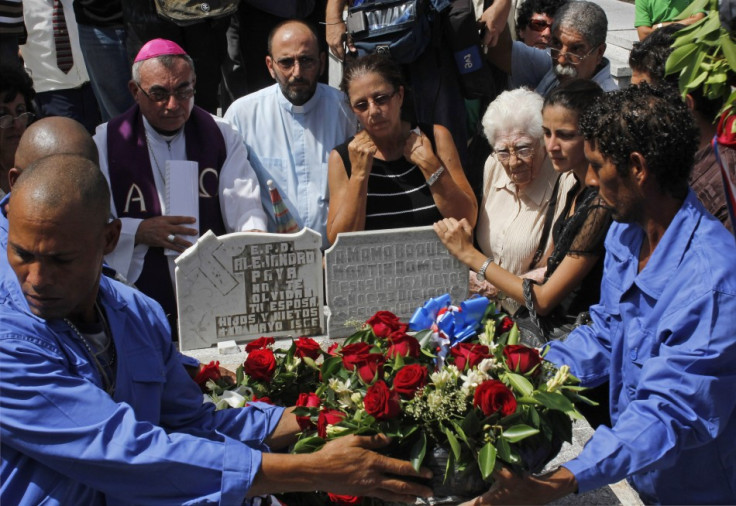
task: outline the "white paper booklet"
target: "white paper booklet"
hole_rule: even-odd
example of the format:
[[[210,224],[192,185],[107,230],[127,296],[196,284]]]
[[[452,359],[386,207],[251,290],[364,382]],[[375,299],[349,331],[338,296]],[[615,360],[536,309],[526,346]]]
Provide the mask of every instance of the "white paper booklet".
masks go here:
[[[190,216],[198,220],[193,224],[185,226],[199,230],[198,162],[183,160],[167,160],[165,168],[166,190],[165,198],[166,216]],[[185,236],[184,239],[192,243],[196,242],[199,236]],[[164,251],[168,255],[178,256],[179,252],[167,249]]]

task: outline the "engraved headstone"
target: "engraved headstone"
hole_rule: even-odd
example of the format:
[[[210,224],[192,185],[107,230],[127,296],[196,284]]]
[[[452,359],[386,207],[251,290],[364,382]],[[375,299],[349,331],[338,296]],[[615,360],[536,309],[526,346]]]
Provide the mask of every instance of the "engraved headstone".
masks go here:
[[[179,341],[181,350],[205,348],[233,340],[243,342],[263,336],[307,336],[324,334],[324,295],[322,270],[321,237],[318,233],[306,228],[295,234],[235,233],[217,237],[209,231],[193,246],[176,259],[176,289],[179,314]]]
[[[431,226],[424,227],[343,233],[339,235],[332,247],[326,251],[326,294],[329,311],[327,327],[330,338],[344,337],[354,333],[354,323],[363,322],[379,310],[391,311],[405,321],[428,299],[449,292],[453,301],[458,302],[466,299],[468,290],[468,268],[452,256],[439,239]]]

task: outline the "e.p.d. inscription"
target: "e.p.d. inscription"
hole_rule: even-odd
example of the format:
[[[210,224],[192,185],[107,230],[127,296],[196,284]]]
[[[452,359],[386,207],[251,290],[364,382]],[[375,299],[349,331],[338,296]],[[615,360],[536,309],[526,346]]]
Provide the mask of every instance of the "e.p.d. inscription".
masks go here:
[[[235,233],[217,237],[209,231],[197,243],[176,259],[176,287],[179,316],[179,341],[181,350],[205,348],[227,340],[245,341],[262,336],[306,336],[323,334],[323,297],[321,239],[318,233],[306,228],[296,234]]]
[[[326,253],[326,295],[330,313],[327,326],[330,338],[345,337],[355,330],[345,323],[365,320],[381,309],[391,311],[405,321],[428,299],[449,292],[454,300],[464,300],[468,291],[468,268],[453,257],[437,237],[432,227],[424,227],[343,233],[339,234],[335,243]]]

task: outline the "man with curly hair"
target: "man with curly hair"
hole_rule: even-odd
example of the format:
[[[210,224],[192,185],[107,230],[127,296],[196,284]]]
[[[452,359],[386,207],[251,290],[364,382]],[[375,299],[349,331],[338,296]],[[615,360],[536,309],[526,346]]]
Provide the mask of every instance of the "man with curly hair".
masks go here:
[[[734,363],[736,359],[733,318],[736,311],[736,274],[733,269],[736,247],[733,236],[705,210],[687,184],[697,145],[698,131],[686,106],[665,92],[643,85],[608,94],[584,116],[581,127],[590,168],[586,184],[596,186],[617,223],[612,224],[605,243],[606,253],[600,303],[590,308],[593,324],[575,329],[566,341],[552,343],[545,359],[559,365],[568,364],[584,386],[593,387],[609,380],[612,427],[600,426],[578,457],[542,476],[519,477],[504,469],[491,489],[472,504],[535,504],[550,501],[574,492],[584,492],[627,478],[646,504],[732,504],[736,502],[736,410]]]

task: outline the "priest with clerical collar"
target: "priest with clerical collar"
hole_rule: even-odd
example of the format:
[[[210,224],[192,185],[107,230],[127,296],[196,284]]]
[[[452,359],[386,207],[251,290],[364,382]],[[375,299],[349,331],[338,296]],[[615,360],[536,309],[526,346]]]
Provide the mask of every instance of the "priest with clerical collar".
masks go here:
[[[98,127],[94,138],[100,154],[100,166],[110,185],[112,195],[111,210],[123,223],[120,240],[115,250],[106,257],[107,262],[143,291],[162,305],[174,328],[176,309],[173,279],[174,257],[192,244],[198,236],[211,229],[217,236],[228,232],[266,229],[266,216],[261,205],[259,185],[240,137],[229,123],[194,105],[196,75],[192,60],[180,46],[170,40],[154,39],[145,44],[135,58],[129,87],[136,104],[123,114]],[[240,206],[245,209],[236,222],[229,222],[221,208],[221,192],[237,178],[239,182],[239,196],[246,202]],[[169,202],[186,200],[188,195],[193,212],[184,216],[172,215]],[[192,166],[180,162],[197,162],[196,173],[190,175],[192,183],[187,186],[180,184],[185,175],[176,172]],[[167,179],[167,170],[173,171]]]

